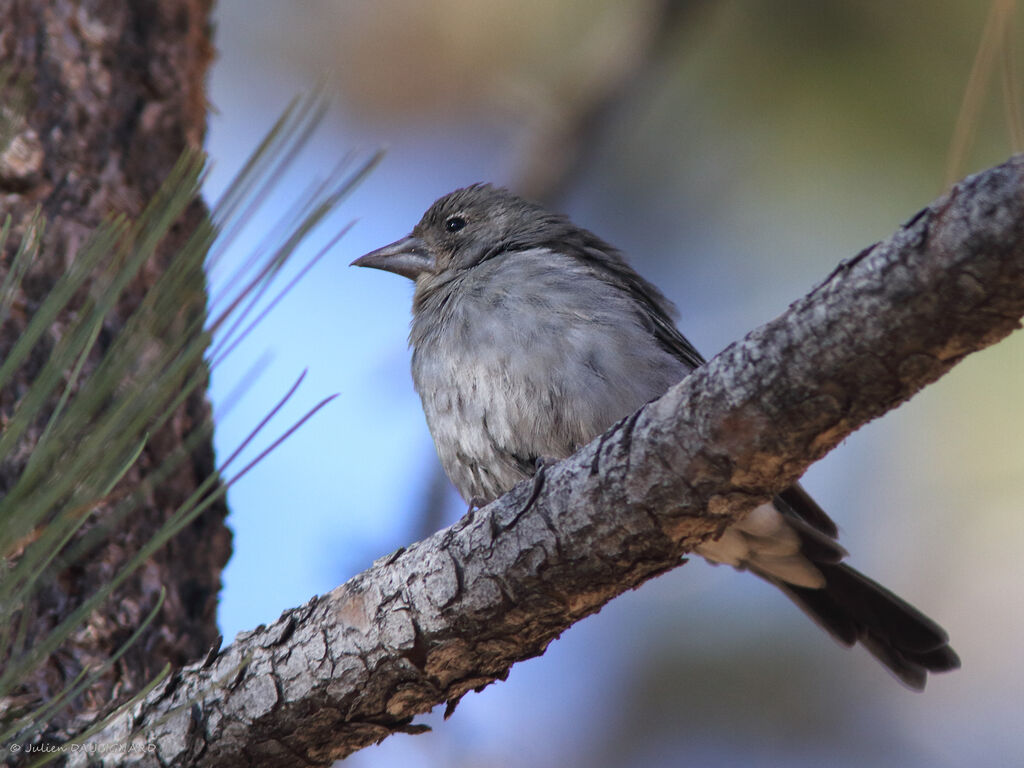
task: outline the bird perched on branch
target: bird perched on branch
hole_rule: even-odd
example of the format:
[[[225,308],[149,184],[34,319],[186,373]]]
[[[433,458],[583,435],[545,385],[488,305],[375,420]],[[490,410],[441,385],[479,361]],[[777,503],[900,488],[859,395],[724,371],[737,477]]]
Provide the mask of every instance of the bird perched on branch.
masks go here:
[[[683,378],[705,361],[673,324],[674,308],[658,289],[636,273],[616,249],[566,218],[491,185],[479,184],[449,193],[432,204],[409,236],[354,260],[354,265],[391,271],[415,281],[410,338],[413,377],[441,463],[456,488],[471,505],[490,502],[535,473],[539,461],[565,458]],[[794,485],[696,549],[707,560],[750,571],[778,587],[842,644],[861,643],[909,688],[922,690],[928,673],[955,669],[960,663],[942,628],[893,593],[843,563],[835,524],[799,485]]]

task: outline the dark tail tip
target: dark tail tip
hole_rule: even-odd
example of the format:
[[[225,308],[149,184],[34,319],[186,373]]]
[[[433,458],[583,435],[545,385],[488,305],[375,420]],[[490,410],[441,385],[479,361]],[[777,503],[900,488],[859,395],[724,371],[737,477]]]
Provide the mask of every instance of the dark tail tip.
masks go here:
[[[859,642],[909,688],[919,691],[923,689],[929,672],[942,672],[960,668],[960,659],[949,645],[947,633],[931,619],[885,588],[845,564],[817,563],[827,582],[823,589],[811,589],[775,582],[785,592],[814,620],[842,644],[849,646]]]

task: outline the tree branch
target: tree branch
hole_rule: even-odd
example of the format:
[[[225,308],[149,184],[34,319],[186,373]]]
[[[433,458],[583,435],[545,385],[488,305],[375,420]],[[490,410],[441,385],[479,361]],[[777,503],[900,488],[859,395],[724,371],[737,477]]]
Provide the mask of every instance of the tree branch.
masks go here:
[[[545,470],[539,485],[522,484],[501,499],[429,538],[391,554],[329,594],[287,612],[273,625],[242,634],[227,649],[177,674],[95,741],[108,743],[131,735],[155,748],[130,757],[146,765],[323,765],[398,731],[416,731],[411,718],[506,676],[512,663],[542,653],[551,639],[619,594],[674,566],[698,543],[796,480],[810,464],[863,424],[897,406],[967,355],[1008,335],[1024,313],[1024,155],[966,180],[912,219],[891,238],[844,262],[806,297],[564,462]],[[106,754],[107,765],[128,761],[124,755]]]

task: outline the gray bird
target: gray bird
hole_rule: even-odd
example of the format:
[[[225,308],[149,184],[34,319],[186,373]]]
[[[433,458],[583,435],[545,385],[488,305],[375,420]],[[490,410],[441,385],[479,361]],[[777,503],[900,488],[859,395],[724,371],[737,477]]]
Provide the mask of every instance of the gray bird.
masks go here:
[[[561,216],[489,184],[476,184],[437,199],[406,238],[362,256],[352,264],[394,272],[415,281],[410,338],[413,377],[441,463],[462,497],[474,506],[490,502],[535,473],[539,461],[564,458],[672,386],[705,361],[672,322],[676,310],[657,288],[638,275],[615,248]],[[779,588],[844,646],[859,642],[911,689],[922,690],[928,673],[956,669],[960,663],[943,628],[894,594],[840,561],[846,554],[836,541],[837,526],[798,484],[793,486],[695,550],[707,560],[751,571]]]

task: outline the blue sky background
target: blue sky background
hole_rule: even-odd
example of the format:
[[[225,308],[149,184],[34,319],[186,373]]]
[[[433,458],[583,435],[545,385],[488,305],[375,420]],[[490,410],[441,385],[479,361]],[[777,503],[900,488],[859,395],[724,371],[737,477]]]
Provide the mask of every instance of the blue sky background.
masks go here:
[[[427,717],[432,734],[391,738],[347,762],[365,766],[1006,765],[1024,755],[1024,667],[1017,663],[1023,628],[1024,343],[1020,334],[969,360],[896,412],[859,431],[809,472],[804,483],[840,524],[853,563],[938,619],[950,631],[965,669],[931,681],[920,697],[904,691],[864,652],[839,649],[780,595],[748,575],[693,562],[609,604],[554,643],[543,657],[515,666],[508,680],[466,697],[453,718]],[[269,433],[284,430],[322,397],[340,395],[229,492],[235,553],[225,572],[219,623],[226,638],[332,589],[375,559],[419,536],[419,516],[437,461],[407,369],[410,283],[399,277],[346,265],[364,252],[404,235],[438,195],[474,181],[512,182],[534,119],[530,109],[551,78],[571,70],[574,50],[631,18],[614,3],[494,3],[496,20],[463,10],[456,0],[414,4],[223,0],[217,5],[219,58],[211,77],[208,148],[215,166],[206,190],[214,200],[294,94],[330,72],[335,86],[332,112],[260,217],[232,244],[229,259],[245,259],[264,229],[312,180],[349,152],[388,148],[383,162],[309,243],[309,253],[354,219],[358,222],[221,368],[215,369],[210,394],[217,419],[216,449],[225,457],[307,368],[309,375]],[[562,208],[626,252],[682,309],[681,327],[707,357],[778,313],[825,277],[839,261],[891,231],[939,193],[947,146],[985,17],[961,4],[907,2],[906,19],[882,3],[800,3],[790,23],[773,13],[768,3],[725,3],[715,13],[696,14],[671,55],[612,122]],[[1011,153],[997,104],[981,115],[969,167],[981,168]],[[579,36],[534,41],[535,31],[575,19]],[[465,509],[449,490],[448,523]],[[516,46],[535,46],[522,62],[506,52]],[[244,382],[245,395],[225,414],[230,395]],[[210,275],[214,295],[230,269]]]

